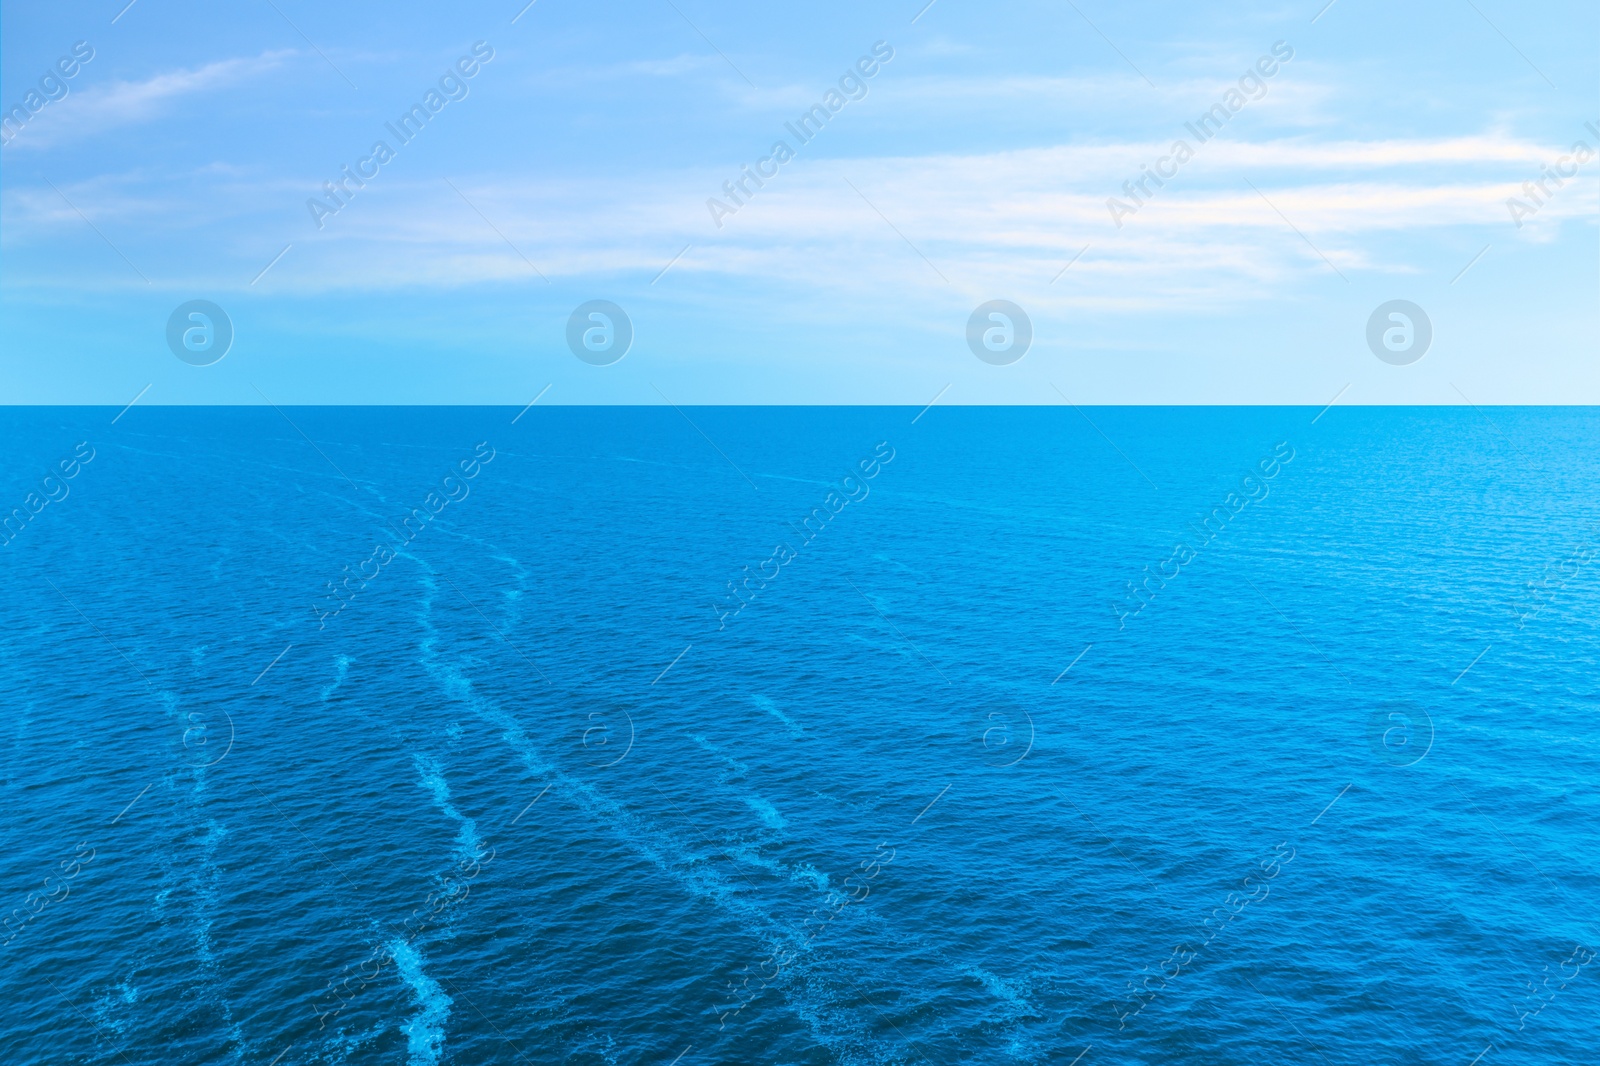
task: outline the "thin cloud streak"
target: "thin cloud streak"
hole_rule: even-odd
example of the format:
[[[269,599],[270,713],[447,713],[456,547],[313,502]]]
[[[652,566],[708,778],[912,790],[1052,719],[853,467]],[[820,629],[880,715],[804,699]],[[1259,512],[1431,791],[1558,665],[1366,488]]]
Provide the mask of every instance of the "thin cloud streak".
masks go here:
[[[159,118],[180,98],[228,87],[278,69],[298,54],[291,50],[266,51],[257,56],[221,60],[193,68],[166,72],[138,81],[117,81],[101,86],[85,87],[56,103],[48,120],[29,127],[29,138],[17,138],[16,145],[38,149]]]

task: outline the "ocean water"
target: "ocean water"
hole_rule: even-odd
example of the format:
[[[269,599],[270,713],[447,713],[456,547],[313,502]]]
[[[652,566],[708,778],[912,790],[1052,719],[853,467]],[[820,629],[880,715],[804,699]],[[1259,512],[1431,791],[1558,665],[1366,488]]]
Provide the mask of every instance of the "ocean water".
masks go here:
[[[1042,1063],[1580,1064],[1600,1056],[1600,417],[1583,409],[570,408],[129,409],[7,409],[0,418],[5,513],[0,739],[0,1062],[33,1063],[465,1064]]]

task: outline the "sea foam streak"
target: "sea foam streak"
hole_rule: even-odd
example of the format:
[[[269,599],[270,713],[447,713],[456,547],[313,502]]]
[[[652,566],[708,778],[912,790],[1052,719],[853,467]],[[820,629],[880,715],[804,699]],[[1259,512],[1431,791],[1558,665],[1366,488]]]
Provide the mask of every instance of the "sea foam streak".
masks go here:
[[[417,1014],[400,1028],[407,1038],[410,1066],[435,1066],[440,1060],[445,1034],[444,1030],[453,1002],[438,983],[424,972],[424,959],[414,946],[401,939],[395,939],[388,944],[399,973],[417,1000],[420,1008]]]
[[[430,793],[437,808],[459,826],[457,840],[459,845],[458,852],[461,858],[470,861],[481,857],[484,848],[477,833],[475,821],[461,814],[452,803],[450,789],[436,760],[426,755],[415,755],[413,760],[421,777],[421,783]]]

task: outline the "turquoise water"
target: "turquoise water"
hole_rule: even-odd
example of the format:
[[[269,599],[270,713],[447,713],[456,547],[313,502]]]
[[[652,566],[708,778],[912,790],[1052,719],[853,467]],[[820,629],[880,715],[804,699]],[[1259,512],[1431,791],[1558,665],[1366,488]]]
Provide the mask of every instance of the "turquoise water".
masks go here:
[[[1600,422],[1586,409],[744,409],[738,408],[134,409],[7,409],[3,607],[0,855],[1,1059],[9,1063],[1129,1063],[1592,1063],[1599,1014],[1600,810]]]

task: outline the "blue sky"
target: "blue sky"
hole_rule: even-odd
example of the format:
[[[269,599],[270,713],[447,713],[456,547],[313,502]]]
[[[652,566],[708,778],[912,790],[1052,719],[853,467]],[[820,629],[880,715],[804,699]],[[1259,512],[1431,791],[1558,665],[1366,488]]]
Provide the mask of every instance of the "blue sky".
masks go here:
[[[1599,149],[1600,14],[1592,4],[1457,0],[1399,6],[1366,0],[1248,5],[914,2],[764,6],[709,0],[423,4],[117,1],[0,8],[0,106],[12,112],[81,40],[94,50],[0,149],[0,389],[6,403],[125,403],[148,384],[155,403],[525,403],[548,384],[550,403],[928,403],[1050,403],[1328,403],[1505,403],[1600,402],[1600,160],[1562,163],[1578,140]],[[210,367],[177,360],[164,339],[168,314],[191,299],[213,300],[233,319],[234,347]],[[635,329],[628,356],[606,367],[576,359],[565,341],[569,313],[594,298],[623,306]],[[994,298],[1019,304],[1033,321],[1033,347],[1011,366],[979,361],[965,343],[968,315]],[[1367,317],[1392,298],[1416,302],[1432,320],[1433,344],[1420,362],[1391,366],[1367,350]],[[1293,52],[1209,141],[1187,130],[1278,42]],[[880,43],[893,52],[807,143],[787,130]],[[394,154],[320,226],[306,203],[383,140]],[[707,204],[782,139],[795,153],[718,227]],[[1122,189],[1182,138],[1194,154],[1139,206]],[[442,106],[407,144],[387,128],[434,89]],[[1522,185],[1561,165],[1578,171],[1532,204]],[[1505,201],[1514,195],[1536,208],[1515,223]],[[1113,222],[1108,197],[1139,209]]]

